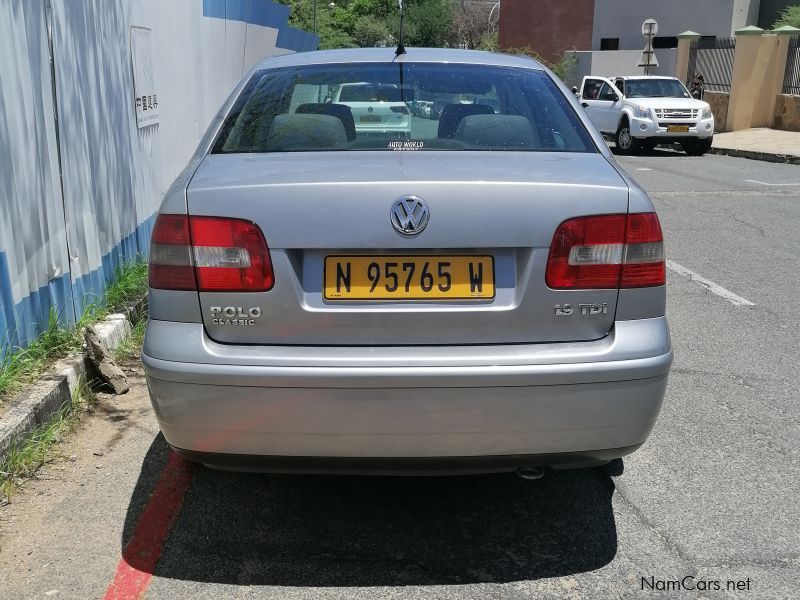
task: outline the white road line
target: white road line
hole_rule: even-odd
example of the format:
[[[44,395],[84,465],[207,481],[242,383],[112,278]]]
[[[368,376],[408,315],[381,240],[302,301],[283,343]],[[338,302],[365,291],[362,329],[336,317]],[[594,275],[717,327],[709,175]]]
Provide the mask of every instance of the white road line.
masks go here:
[[[748,182],[766,186],[776,186],[774,187],[783,186],[800,186],[800,183],[770,183],[764,182],[757,180],[747,179],[744,181]]]
[[[652,171],[652,169],[650,168],[638,168],[635,170],[640,171]]]
[[[711,292],[727,300],[736,306],[756,306],[754,303],[724,288],[702,276],[681,265],[670,260],[666,260],[667,267],[682,276],[698,284],[707,289]]]

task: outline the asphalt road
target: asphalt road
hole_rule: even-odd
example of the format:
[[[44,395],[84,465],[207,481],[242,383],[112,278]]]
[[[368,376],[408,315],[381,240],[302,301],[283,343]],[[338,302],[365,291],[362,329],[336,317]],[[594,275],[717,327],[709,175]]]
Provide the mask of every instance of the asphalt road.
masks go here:
[[[637,453],[599,469],[554,473],[532,483],[510,476],[427,478],[277,477],[196,469],[149,586],[147,598],[673,598],[797,598],[800,594],[799,458],[800,420],[798,358],[800,246],[800,168],[718,156],[690,158],[670,151],[620,161],[652,194],[662,219],[670,262],[668,310],[676,355],[664,409],[649,442]],[[0,511],[0,595],[4,598],[102,598],[167,460],[168,451],[150,411],[139,365],[133,365],[131,393],[122,397],[103,397],[96,410],[60,448],[64,456],[48,465]],[[704,581],[720,581],[721,591],[657,591],[676,579],[703,589]],[[129,563],[146,571],[147,555],[127,556]],[[747,589],[726,590],[728,579]],[[704,277],[704,286],[689,277]]]

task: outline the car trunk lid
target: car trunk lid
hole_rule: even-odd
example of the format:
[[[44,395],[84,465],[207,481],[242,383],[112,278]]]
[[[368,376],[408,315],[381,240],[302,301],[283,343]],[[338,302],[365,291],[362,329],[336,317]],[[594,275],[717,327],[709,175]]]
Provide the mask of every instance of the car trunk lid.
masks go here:
[[[544,283],[548,251],[558,224],[581,215],[626,213],[629,189],[616,171],[601,154],[510,152],[368,152],[347,152],[211,155],[203,161],[187,191],[190,216],[222,216],[253,221],[265,233],[275,273],[275,287],[266,293],[199,292],[205,327],[211,338],[225,343],[312,345],[449,345],[547,342],[597,339],[607,334],[613,324],[617,289],[553,291]],[[435,270],[438,257],[460,257],[476,266],[486,256],[486,270],[493,270],[493,297],[398,300],[391,297],[371,300],[325,298],[325,257],[359,257],[352,264],[398,262],[421,256]],[[430,218],[424,232],[403,236],[391,224],[392,203],[404,196],[421,197],[427,204]],[[226,310],[232,314],[261,314],[256,318],[218,319]],[[576,307],[569,315],[560,309],[566,304]]]

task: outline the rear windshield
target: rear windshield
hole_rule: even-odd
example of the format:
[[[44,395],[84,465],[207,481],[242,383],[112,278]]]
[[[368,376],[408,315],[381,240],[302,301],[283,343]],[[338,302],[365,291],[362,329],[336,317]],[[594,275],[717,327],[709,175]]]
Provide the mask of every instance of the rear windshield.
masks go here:
[[[359,83],[357,84],[346,84],[341,86],[336,97],[337,101],[341,103],[346,102],[403,102],[401,90],[397,85],[379,85],[367,83]]]
[[[502,67],[431,63],[360,63],[350,64],[316,65],[268,69],[257,72],[247,84],[231,110],[213,146],[212,153],[252,153],[313,151],[404,150],[598,152],[591,138],[566,98],[545,72],[533,70]]]

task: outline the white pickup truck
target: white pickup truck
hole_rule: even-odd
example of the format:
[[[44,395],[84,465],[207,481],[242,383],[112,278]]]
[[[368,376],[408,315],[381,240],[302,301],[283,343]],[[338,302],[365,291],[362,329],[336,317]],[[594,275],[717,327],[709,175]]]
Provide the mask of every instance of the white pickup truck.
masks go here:
[[[612,138],[616,144],[618,152],[623,154],[634,153],[640,150],[650,150],[658,144],[670,144],[678,141],[687,155],[700,156],[711,148],[714,130],[714,118],[708,103],[693,98],[685,87],[676,77],[628,76],[610,78],[587,76],[583,80],[579,95],[581,103],[591,120],[604,136]]]

